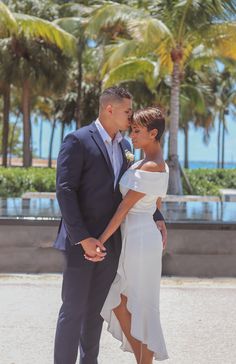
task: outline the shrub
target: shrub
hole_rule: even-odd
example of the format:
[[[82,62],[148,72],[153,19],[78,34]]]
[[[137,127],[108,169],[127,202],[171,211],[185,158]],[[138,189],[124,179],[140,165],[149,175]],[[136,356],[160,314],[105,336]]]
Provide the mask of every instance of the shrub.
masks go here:
[[[55,192],[55,181],[56,173],[55,169],[45,168],[29,168],[13,167],[11,168],[0,168],[0,197],[19,197],[25,192]]]
[[[220,195],[219,190],[223,188],[232,188],[236,189],[236,169],[197,169],[193,170],[185,170],[191,184],[194,195]],[[184,190],[185,194],[187,194],[186,190],[184,185]]]
[[[20,197],[25,192],[55,192],[55,183],[56,173],[55,169],[45,168],[28,168],[28,169],[19,167],[5,168],[0,168],[0,197]],[[219,190],[221,188],[236,188],[236,169],[197,169],[195,170],[185,170],[192,187],[194,195],[220,195]],[[184,185],[184,193],[187,194],[186,190]]]

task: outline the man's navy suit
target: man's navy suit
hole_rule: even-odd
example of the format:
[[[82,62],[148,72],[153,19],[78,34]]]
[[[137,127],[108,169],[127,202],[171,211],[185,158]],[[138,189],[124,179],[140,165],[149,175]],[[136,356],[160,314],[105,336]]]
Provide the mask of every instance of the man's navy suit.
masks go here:
[[[122,199],[119,189],[119,180],[128,167],[128,163],[125,154],[125,150],[130,148],[128,141],[124,139],[119,143],[123,156],[123,162],[117,183],[114,188],[114,175],[112,166],[104,143],[95,124],[95,122],[66,136],[61,147],[57,163],[57,197],[62,215],[58,233],[54,246],[59,249],[65,251],[66,259],[66,267],[63,275],[62,298],[63,303],[59,314],[55,340],[54,364],[75,364],[78,352],[80,346],[80,364],[97,364],[97,358],[99,350],[99,343],[103,321],[101,317],[100,312],[112,282],[116,274],[121,247],[121,237],[119,228],[106,243],[106,249],[107,255],[103,261],[95,263],[85,260],[82,246],[75,244],[89,237],[97,238],[103,232]],[[163,219],[161,215],[157,210],[155,219]]]

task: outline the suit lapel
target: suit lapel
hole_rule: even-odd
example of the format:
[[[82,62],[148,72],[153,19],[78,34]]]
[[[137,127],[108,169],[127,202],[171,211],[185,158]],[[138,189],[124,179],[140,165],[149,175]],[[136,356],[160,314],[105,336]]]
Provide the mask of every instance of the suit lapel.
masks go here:
[[[116,186],[116,188],[123,174],[124,174],[128,167],[129,166],[128,163],[125,152],[126,148],[123,138],[119,144],[122,152],[123,160],[123,161],[119,175],[119,177],[118,177]]]
[[[92,122],[90,130],[92,133],[92,137],[96,144],[100,150],[106,162],[108,168],[114,180],[114,173],[112,165],[107,151],[106,147],[102,138],[94,122],[93,124]]]

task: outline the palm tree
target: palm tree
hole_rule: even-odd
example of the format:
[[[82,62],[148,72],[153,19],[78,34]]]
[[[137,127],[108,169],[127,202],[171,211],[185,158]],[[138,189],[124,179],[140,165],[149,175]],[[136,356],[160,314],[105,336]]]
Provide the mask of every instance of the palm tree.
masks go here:
[[[48,97],[38,96],[35,101],[34,110],[34,121],[37,126],[38,124],[39,130],[39,158],[42,158],[42,154],[43,134],[43,129],[44,123],[50,120],[51,119],[52,111],[52,105],[51,107],[52,102],[51,98]]]
[[[221,71],[216,67],[208,69],[208,84],[212,90],[211,97],[208,104],[214,115],[214,117],[217,121],[218,132],[217,133],[217,168],[224,168],[225,133],[227,132],[226,116],[235,108],[236,102],[235,77],[235,61],[224,61],[225,64],[221,63]]]
[[[83,1],[79,4],[75,3],[70,3],[60,6],[59,11],[60,14],[63,14],[63,17],[55,20],[54,23],[59,26],[66,31],[74,36],[77,40],[77,70],[76,74],[77,86],[77,97],[75,113],[75,119],[77,124],[77,128],[80,128],[82,124],[83,114],[83,89],[82,85],[84,82],[85,62],[85,58],[87,54],[88,49],[92,47],[89,44],[91,39],[90,35],[87,31],[87,27],[89,23],[91,15],[97,7],[100,2],[100,6],[106,2],[102,1]]]
[[[0,91],[3,95],[3,122],[2,141],[2,152],[1,150],[2,158],[2,166],[7,167],[8,144],[9,132],[9,123],[10,103],[10,85],[7,83],[3,82],[0,86]]]
[[[3,121],[2,144],[2,165],[7,168],[7,152],[8,148],[9,128],[9,124],[10,102],[10,83],[5,74],[3,69],[0,64],[0,72],[2,83],[1,81],[0,89],[3,96]],[[15,30],[17,29],[17,25],[16,21],[11,13],[5,5],[0,1],[0,38],[8,37],[8,27]],[[1,53],[1,59],[5,60],[4,59],[4,44],[0,43]]]
[[[184,168],[188,169],[189,167],[189,127],[190,123],[194,121],[196,114],[204,115],[206,110],[204,98],[201,88],[197,86],[187,84],[183,84],[181,88],[180,103],[180,126],[184,132]]]
[[[43,48],[50,49],[56,53],[58,51],[69,56],[74,56],[76,47],[75,39],[71,34],[67,33],[57,26],[47,21],[35,17],[22,14],[10,13],[6,6],[1,3],[0,12],[2,18],[3,16],[5,20],[5,33],[2,34],[2,37],[10,37],[10,44],[12,53],[15,63],[17,63],[22,85],[22,105],[24,130],[23,157],[23,163],[26,167],[30,166],[31,160],[30,135],[30,103],[32,79],[38,81],[38,78],[40,69],[35,69],[32,60],[32,55],[30,46],[35,45],[42,50]],[[10,22],[9,19],[9,13],[10,15]],[[30,65],[30,69],[27,67]]]
[[[212,64],[201,66],[202,60],[195,56],[193,60],[185,68],[184,78],[180,88],[180,127],[183,129],[185,138],[184,168],[189,168],[188,153],[188,135],[190,122],[197,128],[201,127],[204,131],[203,143],[207,144],[209,139],[209,131],[213,128],[214,114],[211,108],[213,91],[209,82],[209,68],[211,73],[213,73],[214,68]]]
[[[221,83],[219,86],[218,93],[218,100],[220,103],[218,102],[219,114],[219,127],[218,138],[219,140],[222,128],[221,143],[218,139],[219,146],[221,145],[221,163],[220,160],[220,148],[218,154],[218,168],[224,168],[225,145],[225,134],[227,131],[226,117],[230,112],[231,106],[235,108],[236,106],[236,99],[235,80],[232,75],[229,69],[226,68],[220,73]]]
[[[103,72],[113,72],[113,78],[115,69],[121,66],[123,62],[133,57],[133,68],[141,56],[146,56],[153,61],[160,63],[160,69],[162,73],[171,75],[170,129],[170,154],[169,158],[170,174],[169,192],[173,194],[182,194],[178,157],[178,141],[180,88],[185,66],[194,52],[199,51],[213,57],[227,57],[236,59],[236,50],[235,46],[236,42],[236,24],[228,21],[231,15],[235,13],[234,1],[219,1],[201,0],[197,1],[189,0],[174,0],[172,1],[147,1],[145,10],[138,9],[138,0],[136,9],[129,6],[115,3],[104,6],[97,11],[89,25],[90,34],[98,34],[103,27],[119,23],[128,30],[129,36],[122,40],[120,39],[108,49],[108,58],[103,68]]]
[[[85,50],[88,41],[85,34],[85,30],[88,23],[88,19],[80,17],[69,17],[67,18],[63,18],[55,20],[54,23],[58,25],[63,29],[72,34],[76,37],[77,41],[77,100],[76,104],[75,117],[77,125],[77,129],[81,127],[81,122],[82,114],[81,116],[82,102],[82,91],[83,69],[83,54]]]

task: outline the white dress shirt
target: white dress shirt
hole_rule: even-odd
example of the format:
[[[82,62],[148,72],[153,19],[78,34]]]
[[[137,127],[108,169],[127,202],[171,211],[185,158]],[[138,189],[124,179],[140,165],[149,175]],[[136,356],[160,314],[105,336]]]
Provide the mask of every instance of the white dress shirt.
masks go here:
[[[114,186],[115,188],[118,179],[122,164],[123,164],[123,157],[121,149],[119,144],[123,138],[120,132],[117,133],[113,139],[110,136],[104,128],[98,118],[95,122],[95,124],[103,141],[105,145],[112,165],[114,173],[115,178],[114,181]]]

